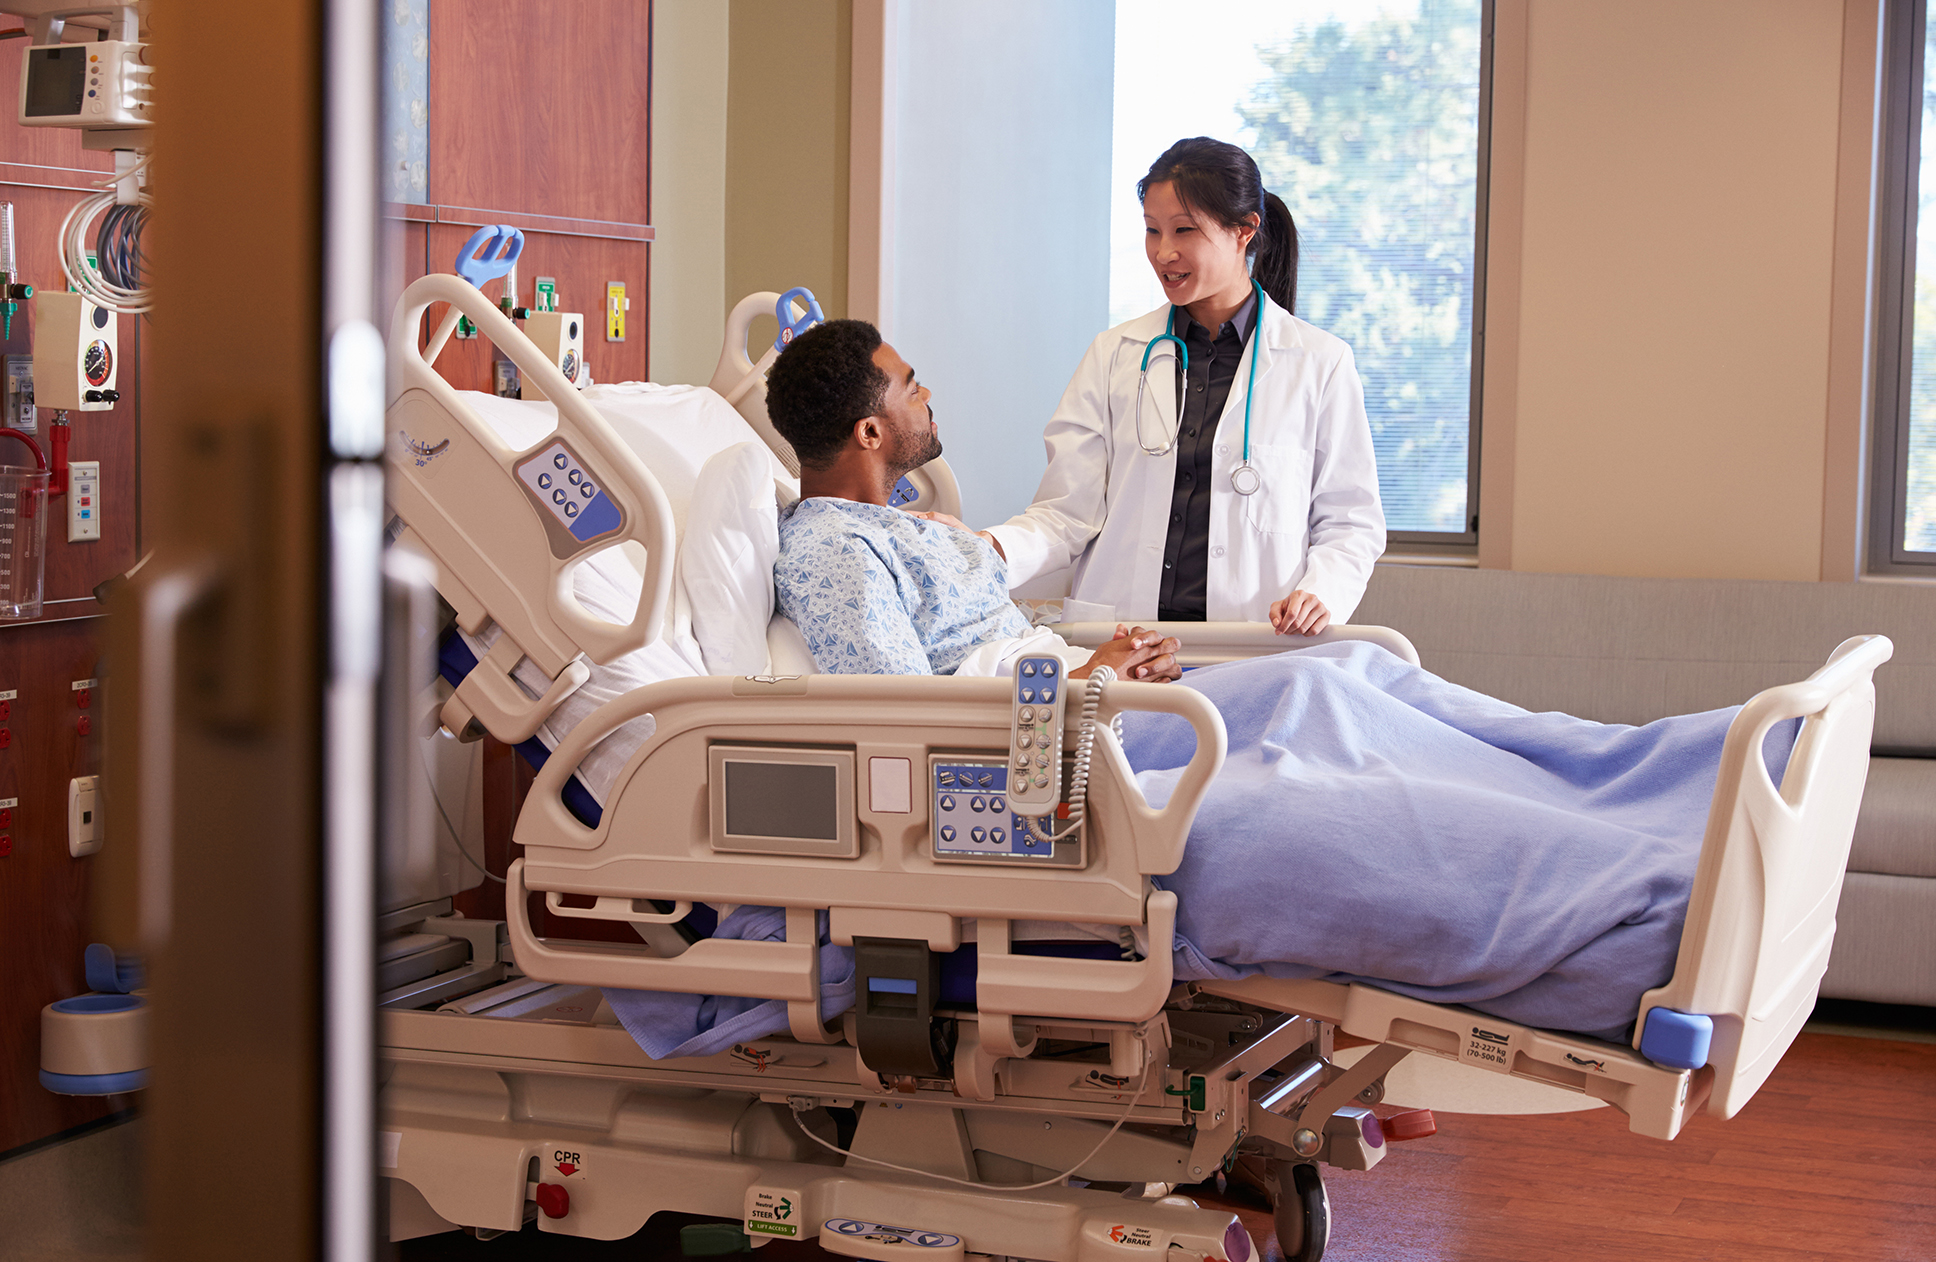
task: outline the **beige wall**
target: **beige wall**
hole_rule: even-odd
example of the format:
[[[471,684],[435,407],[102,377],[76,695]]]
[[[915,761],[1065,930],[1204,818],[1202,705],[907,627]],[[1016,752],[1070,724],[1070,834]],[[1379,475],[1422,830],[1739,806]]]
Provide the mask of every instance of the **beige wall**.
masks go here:
[[[1605,574],[1815,579],[1821,570],[1831,297],[1843,56],[1844,0],[1625,0],[1619,5],[1526,0],[1523,176],[1518,263],[1517,304],[1517,346],[1487,351],[1517,350],[1510,431],[1496,436],[1511,445],[1510,560],[1512,569]]]
[[[730,11],[730,67],[727,113],[724,300],[729,306],[749,292],[808,286],[830,318],[845,314],[848,265],[848,161],[852,26],[850,0],[732,0]]]
[[[726,0],[655,0],[653,7],[651,218],[657,234],[651,249],[649,337],[649,373],[652,381],[667,384],[708,382],[716,365],[726,310],[726,205],[729,9]]]

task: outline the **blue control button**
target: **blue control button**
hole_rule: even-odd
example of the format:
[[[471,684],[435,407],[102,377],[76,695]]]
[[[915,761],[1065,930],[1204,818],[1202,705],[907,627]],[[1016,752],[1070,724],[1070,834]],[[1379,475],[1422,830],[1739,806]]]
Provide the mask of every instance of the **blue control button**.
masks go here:
[[[569,461],[567,455],[561,452],[554,455],[553,460],[554,467],[560,470],[564,470],[568,467]]]
[[[953,842],[956,838],[956,829],[950,825],[944,825],[940,831],[941,839],[945,842]]]
[[[1025,703],[1032,702],[1036,699],[1035,691],[1031,688],[1025,687],[1020,690],[1019,696]],[[1045,700],[1049,699],[1045,696]]]
[[[989,805],[989,810],[994,813],[1003,813],[1006,809],[1004,799],[997,797],[990,800]]]
[[[940,800],[939,806],[942,811],[952,811],[955,807],[954,799],[950,796],[944,795]]]
[[[970,809],[975,812],[983,812],[986,808],[986,802],[984,798],[977,796],[970,799]]]
[[[553,490],[552,496],[553,502],[560,505],[566,504],[566,496],[562,489]]]
[[[986,771],[982,771],[978,777],[978,782],[979,786],[984,788],[989,787],[993,779],[993,773]]]
[[[582,475],[577,469],[571,469],[567,475],[567,481],[573,485],[578,485],[582,480]]]
[[[1021,668],[1022,675],[1026,677],[1033,677],[1036,673],[1036,669],[1033,662],[1025,662]]]
[[[553,480],[550,474],[546,473],[540,473],[537,480],[537,484],[540,489],[550,489],[553,484]]]
[[[1003,843],[1006,839],[1006,833],[1001,827],[995,827],[990,832],[990,840],[997,844]]]
[[[1040,698],[1043,703],[1052,703],[1055,695],[1053,688],[1044,687],[1040,692]]]
[[[971,841],[976,844],[981,844],[985,842],[986,838],[986,830],[981,827],[976,827],[971,829],[970,836]]]
[[[593,484],[587,481],[580,486],[580,491],[581,495],[587,498],[593,497],[596,493],[596,489]]]
[[[1045,677],[1053,677],[1056,672],[1056,667],[1054,662],[1044,662],[1041,668],[1041,674]]]
[[[578,515],[579,509],[577,504],[573,502],[567,502],[564,506],[564,512],[568,518],[575,517]]]

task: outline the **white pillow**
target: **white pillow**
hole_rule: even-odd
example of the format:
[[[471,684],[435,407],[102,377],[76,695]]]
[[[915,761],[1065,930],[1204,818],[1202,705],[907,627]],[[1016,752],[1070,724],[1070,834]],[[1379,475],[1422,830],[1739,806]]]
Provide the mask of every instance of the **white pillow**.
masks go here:
[[[744,442],[724,449],[707,460],[699,472],[692,495],[678,565],[678,582],[708,674],[765,674],[768,666],[767,630],[775,604],[773,572],[779,549],[777,527],[780,502],[797,496],[797,490],[774,478],[771,452],[761,442]]]

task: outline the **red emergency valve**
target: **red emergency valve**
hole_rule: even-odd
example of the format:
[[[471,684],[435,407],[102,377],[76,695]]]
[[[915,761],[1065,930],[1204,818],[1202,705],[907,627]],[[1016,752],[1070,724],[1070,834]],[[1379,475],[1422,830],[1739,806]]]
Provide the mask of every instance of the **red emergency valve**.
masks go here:
[[[9,828],[12,823],[12,813],[11,808],[0,808],[0,828]]]
[[[536,1186],[535,1197],[537,1205],[546,1216],[553,1219],[563,1218],[569,1213],[570,1199],[568,1190],[560,1185],[541,1183]]]
[[[0,700],[0,723],[10,719],[11,701]]]
[[[81,709],[88,709],[91,704],[91,689],[84,689],[78,691],[76,698],[77,706]]]
[[[4,749],[9,747],[11,743],[11,733],[9,728],[0,727],[0,749]]]
[[[1426,1138],[1436,1134],[1436,1124],[1433,1112],[1427,1108],[1398,1113],[1381,1119],[1380,1126],[1386,1141],[1396,1142]]]
[[[77,729],[79,734],[85,736],[91,733],[91,716],[84,714],[79,717],[77,724]]]
[[[12,839],[10,833],[0,833],[0,857],[10,856],[12,847]]]

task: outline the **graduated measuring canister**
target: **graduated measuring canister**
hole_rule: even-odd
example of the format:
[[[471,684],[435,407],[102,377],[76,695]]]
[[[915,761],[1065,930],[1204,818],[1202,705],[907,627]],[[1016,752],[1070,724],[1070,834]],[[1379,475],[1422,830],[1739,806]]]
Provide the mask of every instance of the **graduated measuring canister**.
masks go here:
[[[36,465],[0,465],[0,619],[14,620],[36,618],[42,613],[49,476],[44,456],[32,438],[12,429],[0,429],[0,437],[18,439],[31,449]]]

